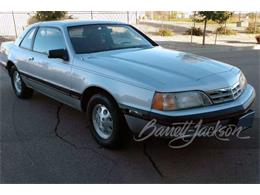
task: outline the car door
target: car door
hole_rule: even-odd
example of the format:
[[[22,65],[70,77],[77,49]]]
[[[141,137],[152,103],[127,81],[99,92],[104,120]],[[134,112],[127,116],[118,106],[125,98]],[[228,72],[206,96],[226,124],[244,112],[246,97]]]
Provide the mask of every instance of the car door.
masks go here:
[[[19,46],[16,51],[16,61],[17,59],[16,65],[20,73],[27,74],[33,74],[34,70],[33,69],[33,64],[32,57],[34,54],[34,52],[32,50],[33,41],[37,28],[35,27],[28,30],[28,31],[22,40]],[[26,81],[25,78],[24,81]]]
[[[33,87],[37,90],[60,101],[73,106],[75,105],[75,98],[72,98],[70,93],[71,85],[71,65],[69,59],[68,61],[58,58],[48,58],[48,54],[50,50],[61,49],[67,49],[63,34],[60,28],[53,27],[40,27],[37,32],[34,41],[32,49],[33,53],[31,67],[32,78],[31,79]]]

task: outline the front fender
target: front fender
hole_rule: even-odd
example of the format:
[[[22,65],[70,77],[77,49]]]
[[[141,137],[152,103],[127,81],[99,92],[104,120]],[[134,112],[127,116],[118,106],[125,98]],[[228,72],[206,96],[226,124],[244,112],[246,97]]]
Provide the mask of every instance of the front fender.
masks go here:
[[[142,88],[125,82],[116,80],[112,78],[103,76],[86,70],[78,69],[74,67],[72,70],[72,90],[78,92],[82,94],[88,88],[93,87],[97,87],[103,89],[113,96],[119,105],[124,105],[133,107],[144,110],[150,111],[152,99],[154,94],[154,91],[147,89]]]

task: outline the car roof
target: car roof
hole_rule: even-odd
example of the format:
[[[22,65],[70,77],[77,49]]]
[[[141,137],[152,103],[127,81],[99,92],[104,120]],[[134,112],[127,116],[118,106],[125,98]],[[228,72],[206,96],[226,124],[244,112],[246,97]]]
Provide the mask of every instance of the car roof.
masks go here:
[[[33,26],[45,26],[62,27],[66,27],[82,25],[99,24],[125,24],[127,23],[113,21],[109,21],[93,20],[61,20],[59,21],[55,21],[39,22],[34,24]]]

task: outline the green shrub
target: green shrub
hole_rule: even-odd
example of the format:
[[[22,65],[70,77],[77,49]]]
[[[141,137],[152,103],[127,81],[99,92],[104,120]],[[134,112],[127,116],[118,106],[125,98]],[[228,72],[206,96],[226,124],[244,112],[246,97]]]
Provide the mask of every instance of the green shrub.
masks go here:
[[[246,28],[246,32],[251,34],[256,33],[260,33],[260,27],[256,27],[256,31],[255,33],[255,28],[253,24],[248,24],[250,25]]]
[[[65,11],[38,11],[33,14],[35,15],[33,15],[29,18],[27,22],[28,24],[32,24],[37,22],[46,21],[60,20],[67,19],[72,19],[72,16],[67,15],[67,12]]]
[[[172,36],[173,35],[173,31],[168,29],[159,29],[157,33],[158,35],[163,36]]]
[[[218,27],[220,28],[216,28],[218,29],[214,32],[217,32],[217,34],[226,35],[235,35],[238,33],[236,31],[228,28],[222,27]]]
[[[185,34],[189,35],[193,34],[192,35],[198,36],[202,36],[203,34],[202,30],[201,29],[201,28],[192,27],[192,28],[187,30]]]

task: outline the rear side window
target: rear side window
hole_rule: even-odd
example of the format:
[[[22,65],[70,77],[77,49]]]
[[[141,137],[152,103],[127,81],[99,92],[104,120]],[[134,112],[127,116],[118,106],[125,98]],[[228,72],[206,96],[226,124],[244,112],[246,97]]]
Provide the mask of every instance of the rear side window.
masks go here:
[[[64,39],[62,33],[59,29],[53,28],[43,27],[39,29],[36,35],[34,44],[33,49],[33,50],[41,53],[48,54],[49,50],[60,49],[66,49]]]
[[[30,30],[26,35],[22,41],[20,45],[20,47],[27,49],[31,49],[32,47],[32,43],[34,35],[36,28],[34,28]]]

